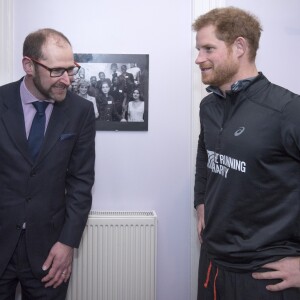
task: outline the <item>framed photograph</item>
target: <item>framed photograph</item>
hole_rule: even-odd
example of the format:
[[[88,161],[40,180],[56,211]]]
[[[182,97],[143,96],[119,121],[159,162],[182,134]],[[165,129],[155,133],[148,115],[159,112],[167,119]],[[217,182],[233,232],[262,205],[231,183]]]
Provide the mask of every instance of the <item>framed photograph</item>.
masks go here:
[[[149,54],[97,54],[75,53],[73,58],[81,67],[78,73],[75,77],[69,89],[90,101],[94,104],[96,124],[96,129],[104,131],[148,131],[148,113],[149,95],[148,91],[149,83]]]

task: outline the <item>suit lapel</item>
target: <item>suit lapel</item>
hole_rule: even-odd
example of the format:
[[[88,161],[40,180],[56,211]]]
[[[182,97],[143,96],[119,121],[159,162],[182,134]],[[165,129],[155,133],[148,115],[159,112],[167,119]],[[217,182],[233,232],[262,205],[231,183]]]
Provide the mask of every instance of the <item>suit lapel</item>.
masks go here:
[[[7,131],[15,146],[29,162],[31,159],[28,152],[28,148],[25,129],[25,125],[22,105],[20,95],[20,86],[21,80],[13,86],[11,94],[6,97],[8,98],[4,100],[4,105],[6,109],[2,116],[2,120]]]

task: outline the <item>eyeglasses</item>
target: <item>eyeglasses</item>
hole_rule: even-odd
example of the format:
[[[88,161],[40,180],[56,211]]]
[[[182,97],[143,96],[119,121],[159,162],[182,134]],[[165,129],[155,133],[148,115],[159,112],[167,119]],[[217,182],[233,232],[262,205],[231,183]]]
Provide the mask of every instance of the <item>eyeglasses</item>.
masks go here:
[[[75,66],[67,68],[50,68],[36,60],[32,58],[30,58],[33,62],[39,65],[44,68],[50,72],[50,77],[58,77],[62,76],[66,71],[69,76],[73,76],[76,75],[81,67],[79,64],[74,61]]]

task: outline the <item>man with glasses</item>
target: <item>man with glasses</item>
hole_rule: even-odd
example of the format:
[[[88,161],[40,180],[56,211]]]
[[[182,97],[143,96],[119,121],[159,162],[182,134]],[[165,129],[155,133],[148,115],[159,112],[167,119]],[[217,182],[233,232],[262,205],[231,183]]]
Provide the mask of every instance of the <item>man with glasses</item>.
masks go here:
[[[74,77],[81,67],[74,61],[72,48],[68,39],[61,32],[46,28],[29,34],[24,41],[23,50],[23,68],[26,74],[21,80],[0,87],[0,210],[0,299],[15,299],[15,288],[20,282],[23,300],[40,299],[65,300],[72,266],[73,250],[79,246],[92,201],[91,190],[94,182],[95,136],[95,117],[92,103],[67,90]]]

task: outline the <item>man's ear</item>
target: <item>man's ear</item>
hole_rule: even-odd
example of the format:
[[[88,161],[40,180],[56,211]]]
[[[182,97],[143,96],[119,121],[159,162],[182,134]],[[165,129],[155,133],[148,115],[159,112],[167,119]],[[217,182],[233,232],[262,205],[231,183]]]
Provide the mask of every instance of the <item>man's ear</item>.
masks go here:
[[[23,68],[26,74],[29,75],[34,75],[35,69],[33,62],[31,59],[25,56],[24,56],[22,60]]]
[[[239,57],[243,56],[246,52],[248,47],[247,41],[242,37],[238,37],[234,42],[234,46],[237,56]]]

